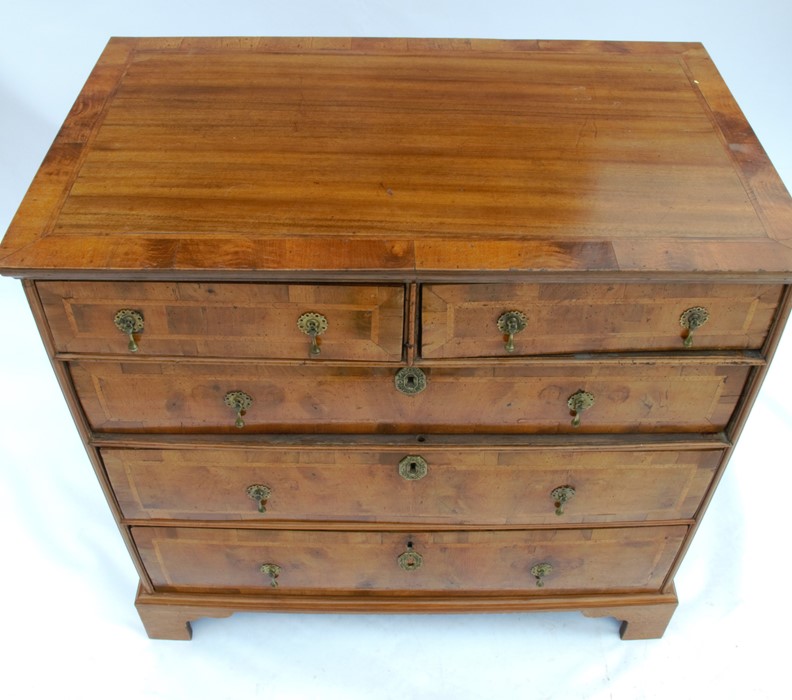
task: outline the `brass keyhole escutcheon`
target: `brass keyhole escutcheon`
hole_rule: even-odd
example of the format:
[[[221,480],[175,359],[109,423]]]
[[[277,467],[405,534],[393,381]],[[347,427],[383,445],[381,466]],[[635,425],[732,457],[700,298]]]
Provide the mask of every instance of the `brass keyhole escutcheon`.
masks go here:
[[[573,416],[571,423],[573,427],[579,427],[582,412],[589,409],[594,403],[594,396],[589,392],[580,390],[568,398],[567,404]]]
[[[277,580],[282,570],[279,565],[271,563],[266,563],[261,565],[260,570],[262,573],[270,578],[270,583],[271,587],[276,588],[278,587],[278,582]]]
[[[230,391],[224,397],[224,403],[228,406],[236,411],[235,427],[242,429],[245,425],[243,418],[244,413],[252,406],[253,398],[244,392],[240,391]]]
[[[544,587],[544,577],[548,576],[553,570],[552,564],[545,562],[534,565],[529,572],[535,577],[537,587]]]
[[[694,332],[705,324],[709,319],[709,313],[707,309],[703,307],[691,307],[683,312],[680,318],[680,325],[687,330],[686,334],[683,341],[683,345],[687,348],[692,347],[693,341],[693,336]]]
[[[271,495],[271,488],[265,485],[259,484],[254,484],[247,487],[246,492],[249,498],[258,503],[258,511],[262,513],[266,512],[266,504]]]
[[[552,490],[550,496],[554,503],[556,516],[560,516],[564,514],[564,507],[567,502],[573,498],[576,494],[575,488],[569,485],[563,485]]]
[[[428,471],[428,464],[425,459],[420,456],[414,455],[408,455],[401,460],[398,467],[399,473],[405,480],[412,481],[419,480],[425,477]]]
[[[514,335],[524,330],[527,325],[527,317],[521,311],[510,311],[501,315],[497,322],[497,326],[503,335],[507,337],[505,348],[506,352],[513,353],[515,349],[514,340]]]
[[[314,312],[307,312],[298,317],[297,324],[299,330],[310,336],[310,342],[309,355],[312,357],[318,356],[321,351],[317,338],[327,330],[329,325],[326,317],[320,313]]]
[[[129,338],[128,349],[131,352],[138,352],[138,346],[133,335],[142,333],[144,328],[144,320],[142,314],[138,311],[130,309],[121,309],[114,315],[114,325]]]
[[[423,391],[427,385],[427,379],[425,373],[417,367],[405,367],[398,371],[395,376],[395,385],[398,391],[410,396],[415,395]]]
[[[399,556],[397,560],[400,567],[406,571],[414,571],[421,567],[423,562],[423,557],[418,553],[413,550],[413,544],[410,540],[407,544],[407,550]]]

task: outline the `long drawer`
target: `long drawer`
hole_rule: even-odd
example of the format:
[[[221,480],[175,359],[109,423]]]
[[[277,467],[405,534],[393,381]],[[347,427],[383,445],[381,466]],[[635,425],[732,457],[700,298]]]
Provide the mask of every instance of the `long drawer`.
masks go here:
[[[37,287],[56,347],[59,352],[144,356],[149,355],[283,359],[398,361],[402,358],[404,318],[404,290],[402,286],[309,285],[287,284],[109,282],[48,281],[38,283]],[[131,336],[137,349],[130,353],[128,336],[123,330],[124,311],[139,314]],[[315,314],[317,335],[313,354],[310,319],[306,314]]]
[[[322,591],[402,591],[406,593],[426,591],[522,591],[535,594],[575,591],[659,590],[687,532],[686,525],[620,528],[459,532],[378,532],[251,530],[142,527],[132,528],[132,535],[156,590],[165,591],[191,591],[263,593]]]
[[[598,450],[487,450],[485,445],[466,449],[431,451],[376,451],[356,449],[103,449],[102,458],[125,519],[206,520],[241,520],[264,523],[278,520],[477,524],[552,524],[684,519],[694,517],[721,458],[721,450],[656,451]]]
[[[422,287],[422,356],[429,358],[498,357],[545,354],[653,351],[685,351],[686,347],[698,349],[740,350],[761,348],[777,309],[783,289],[782,285],[728,284],[433,284]],[[514,325],[511,352],[507,351],[509,314]],[[691,315],[696,319],[691,330]]]
[[[408,433],[429,431],[525,433],[624,432],[716,432],[722,430],[730,418],[751,368],[741,365],[681,365],[645,363],[618,365],[572,364],[426,369],[426,389],[412,396],[395,388],[395,371],[386,367],[341,367],[326,365],[281,366],[249,364],[76,361],[68,363],[80,401],[94,431],[165,432],[238,432],[242,422],[245,430],[268,432],[309,432]],[[573,415],[569,400],[581,393],[590,395],[594,405]],[[228,394],[241,391],[251,400],[239,417]]]

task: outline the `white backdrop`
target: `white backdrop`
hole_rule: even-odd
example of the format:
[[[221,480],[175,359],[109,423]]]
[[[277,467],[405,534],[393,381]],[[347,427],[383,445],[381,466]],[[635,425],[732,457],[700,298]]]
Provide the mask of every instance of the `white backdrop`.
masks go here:
[[[192,643],[148,641],[132,605],[137,579],[57,387],[17,281],[0,279],[0,593],[4,647],[0,695],[9,698],[39,697],[45,693],[65,698],[191,698],[382,699],[565,698],[632,700],[643,698],[787,698],[787,649],[778,640],[792,622],[786,601],[789,578],[786,500],[792,492],[792,380],[792,330],[787,334],[728,472],[676,580],[681,604],[663,640],[621,642],[614,619],[587,619],[577,613],[456,616],[236,615],[227,620],[199,620]],[[754,0],[749,5],[717,0],[614,1],[560,0],[540,4],[525,0],[413,0],[165,1],[7,0],[0,12],[0,231],[4,231],[58,128],[110,35],[334,35],[703,41],[785,181],[792,184],[792,40],[792,5],[786,0]]]

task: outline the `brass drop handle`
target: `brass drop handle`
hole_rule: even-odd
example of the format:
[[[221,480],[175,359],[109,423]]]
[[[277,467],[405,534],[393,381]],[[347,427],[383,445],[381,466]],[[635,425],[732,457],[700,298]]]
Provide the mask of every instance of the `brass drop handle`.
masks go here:
[[[400,567],[406,571],[414,571],[421,567],[423,562],[423,557],[418,553],[413,550],[413,545],[412,541],[407,541],[407,550],[399,556],[397,560]]]
[[[260,572],[269,577],[271,587],[276,588],[278,587],[278,582],[277,580],[282,570],[279,565],[272,563],[266,563],[261,565]]]
[[[514,335],[524,330],[527,325],[527,318],[521,311],[510,311],[501,315],[497,322],[497,326],[503,335],[507,335],[507,340],[505,344],[505,350],[509,353],[513,353],[515,349],[514,340]]]
[[[423,457],[416,455],[407,455],[399,462],[398,469],[399,473],[403,479],[410,481],[415,481],[424,478],[428,472],[428,463]]]
[[[323,315],[316,312],[308,312],[303,314],[298,318],[297,323],[299,330],[308,335],[311,339],[309,353],[311,357],[318,356],[321,351],[317,339],[317,337],[323,334],[328,328],[328,319]]]
[[[246,411],[250,408],[253,402],[253,398],[244,392],[240,391],[231,391],[226,394],[224,398],[224,403],[236,411],[236,415],[235,426],[240,429],[244,427],[245,423],[242,417]]]
[[[133,335],[142,333],[144,328],[144,320],[142,314],[138,311],[131,309],[121,309],[114,315],[114,325],[129,338],[128,350],[133,353],[138,351],[138,346]]]
[[[550,495],[555,507],[555,513],[558,517],[564,514],[564,507],[567,502],[573,498],[576,494],[575,488],[569,485],[564,485],[556,488],[551,491]]]
[[[704,325],[709,319],[709,313],[707,309],[703,307],[691,307],[683,312],[680,318],[680,325],[687,330],[683,342],[684,347],[688,348],[693,346],[693,335],[696,330]]]
[[[571,423],[573,427],[579,427],[581,419],[581,413],[593,406],[595,400],[592,393],[580,390],[568,398],[567,404],[573,416]]]
[[[246,492],[249,498],[258,503],[258,511],[262,513],[266,512],[266,504],[271,495],[271,488],[268,486],[260,484],[254,484],[247,487]]]
[[[544,586],[544,578],[552,572],[553,568],[551,564],[546,562],[537,564],[531,568],[531,573],[534,577],[536,582],[536,586],[540,588]]]

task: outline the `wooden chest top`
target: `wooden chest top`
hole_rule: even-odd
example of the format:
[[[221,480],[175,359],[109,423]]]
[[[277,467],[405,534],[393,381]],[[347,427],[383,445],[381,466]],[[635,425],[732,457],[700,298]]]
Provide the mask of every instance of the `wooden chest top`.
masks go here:
[[[647,274],[792,280],[792,208],[789,196],[703,47],[699,44],[329,39],[205,39],[111,39],[50,151],[0,248],[0,272],[17,276],[99,277],[111,275],[182,278],[206,274],[240,280],[258,270],[293,280],[317,276],[440,279],[483,269],[503,277],[543,272]]]

